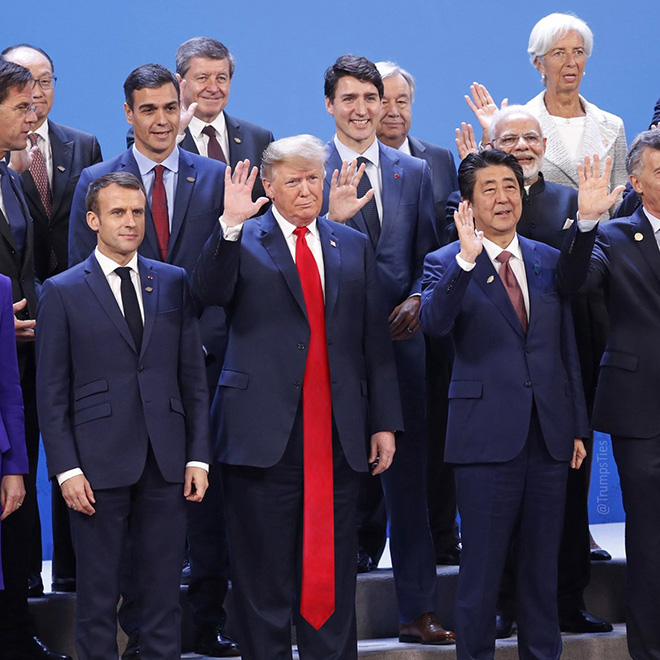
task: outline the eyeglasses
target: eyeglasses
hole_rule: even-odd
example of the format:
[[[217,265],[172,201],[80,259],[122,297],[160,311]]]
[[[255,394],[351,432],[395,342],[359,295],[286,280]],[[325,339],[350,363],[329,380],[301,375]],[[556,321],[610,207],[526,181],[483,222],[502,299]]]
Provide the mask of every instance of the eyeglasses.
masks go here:
[[[36,116],[37,105],[29,105],[9,106],[5,104],[0,104],[0,107],[6,107],[23,115],[27,117],[30,113],[34,113]]]
[[[503,146],[509,148],[515,146],[521,138],[525,142],[531,147],[538,146],[541,142],[541,137],[535,133],[528,133],[523,135],[508,134],[494,140],[494,141],[498,142]]]
[[[49,91],[53,89],[57,80],[57,77],[53,76],[39,79],[33,79],[31,80],[33,90],[37,83],[43,91]]]

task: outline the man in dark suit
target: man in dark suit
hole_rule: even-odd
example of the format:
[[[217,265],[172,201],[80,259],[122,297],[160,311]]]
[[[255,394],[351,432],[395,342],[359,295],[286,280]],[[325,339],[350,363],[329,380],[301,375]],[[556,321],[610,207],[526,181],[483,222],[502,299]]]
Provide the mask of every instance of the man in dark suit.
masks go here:
[[[24,192],[34,225],[34,250],[35,272],[38,280],[42,281],[68,268],[68,226],[74,190],[82,169],[102,160],[100,145],[93,135],[53,122],[49,117],[53,104],[56,79],[52,59],[42,49],[26,44],[18,44],[5,49],[0,56],[30,70],[34,81],[33,97],[36,108],[37,119],[29,135],[28,148],[12,152],[10,166],[21,173]],[[75,557],[72,546],[68,514],[58,487],[52,483],[52,502],[53,544],[52,585],[53,591],[75,591]],[[42,590],[40,578],[34,579],[41,573],[41,553],[39,548],[32,558],[32,581]],[[36,535],[40,547],[40,534]]]
[[[309,135],[274,141],[263,154],[262,179],[273,206],[265,215],[247,221],[266,200],[252,202],[251,190],[257,175],[243,164],[237,166],[232,184],[226,183],[225,214],[203,251],[194,276],[193,293],[201,303],[223,305],[231,316],[227,353],[212,409],[212,423],[218,440],[216,457],[223,465],[235,609],[240,629],[240,645],[245,659],[291,658],[290,620],[293,614],[301,656],[348,660],[357,658],[355,610],[355,511],[359,474],[368,470],[368,462],[376,475],[389,468],[394,452],[394,432],[402,427],[395,368],[387,327],[387,315],[370,246],[361,234],[318,217],[323,200],[324,145]]]
[[[655,622],[660,602],[660,572],[656,555],[650,549],[657,547],[659,530],[656,522],[660,505],[660,481],[658,471],[660,448],[660,410],[655,402],[660,364],[656,346],[660,323],[657,306],[660,301],[660,251],[657,243],[660,226],[660,187],[657,174],[660,169],[660,131],[653,130],[640,133],[631,144],[627,158],[627,169],[632,189],[642,198],[642,205],[630,217],[599,223],[597,213],[580,213],[580,221],[571,227],[558,264],[559,288],[566,293],[587,292],[604,284],[610,321],[610,331],[601,363],[592,420],[593,429],[611,434],[626,514],[626,613],[628,648],[632,658],[654,658],[660,656],[660,632]],[[601,176],[599,162],[595,156],[593,166],[585,158],[585,166],[579,169],[581,179],[580,200],[586,192],[601,200],[601,207],[607,208],[622,190],[622,185],[608,195],[609,159]]]
[[[456,510],[455,486],[451,467],[443,461],[447,418],[447,389],[450,378],[452,349],[448,341],[432,339],[426,337],[426,356],[428,451],[427,487],[429,518],[437,564],[457,565],[460,559],[460,550]],[[441,236],[444,231],[447,198],[458,186],[453,155],[449,150],[409,135],[415,90],[415,80],[410,73],[391,62],[377,62],[377,66],[384,84],[383,112],[376,136],[383,144],[426,161],[432,176],[436,236]]]
[[[106,174],[90,184],[86,200],[88,225],[99,236],[96,250],[82,263],[46,281],[39,304],[40,328],[37,338],[39,412],[51,479],[56,477],[71,513],[78,577],[76,640],[79,659],[117,657],[116,615],[124,550],[130,538],[134,586],[140,602],[140,652],[146,657],[179,658],[181,653],[180,572],[185,540],[186,501],[200,502],[206,490],[210,448],[208,436],[208,395],[197,319],[189,294],[185,270],[137,256],[137,250],[143,238],[146,196],[141,181],[126,171]]]
[[[493,658],[495,649],[495,606],[505,558],[516,527],[518,625],[521,654],[558,659],[562,649],[556,606],[557,566],[568,463],[577,468],[586,454],[580,438],[587,435],[588,427],[569,301],[558,296],[555,281],[556,250],[516,235],[516,226],[522,210],[523,170],[513,156],[494,150],[468,155],[459,166],[459,182],[463,200],[455,216],[460,240],[427,256],[420,319],[424,332],[439,337],[450,335],[455,347],[445,459],[454,464],[463,546],[456,603],[457,656],[460,660]]]
[[[19,175],[8,168],[4,160],[9,151],[25,149],[27,136],[36,118],[32,95],[32,75],[26,68],[0,59],[0,197],[0,272],[11,279],[14,306],[16,339],[26,424],[25,431],[30,473],[25,478],[26,496],[20,511],[11,516],[3,525],[2,544],[2,557],[6,588],[0,592],[0,658],[11,660],[17,657],[30,659],[57,660],[67,657],[51,652],[36,636],[36,630],[28,608],[29,553],[37,511],[36,476],[39,442],[36,405],[35,381],[34,330],[36,323],[36,298],[33,253],[33,235],[32,220],[21,188]]]
[[[329,219],[348,224],[367,235],[375,251],[376,263],[385,294],[395,355],[405,429],[393,467],[382,479],[390,528],[390,543],[399,611],[400,641],[434,644],[451,642],[454,635],[444,630],[434,614],[437,604],[435,563],[426,500],[427,432],[425,414],[425,349],[423,335],[417,330],[423,259],[436,245],[433,227],[433,204],[432,181],[426,162],[392,149],[378,142],[376,134],[381,115],[383,84],[375,65],[365,58],[348,55],[340,57],[325,73],[326,108],[335,119],[336,135],[330,143],[325,175],[324,202],[327,208],[334,177],[346,186],[359,185],[356,191],[370,197],[364,207],[355,214],[338,214],[330,208]],[[354,166],[348,167],[347,162],[356,160],[361,164],[356,174],[364,173],[358,185],[352,176]]]

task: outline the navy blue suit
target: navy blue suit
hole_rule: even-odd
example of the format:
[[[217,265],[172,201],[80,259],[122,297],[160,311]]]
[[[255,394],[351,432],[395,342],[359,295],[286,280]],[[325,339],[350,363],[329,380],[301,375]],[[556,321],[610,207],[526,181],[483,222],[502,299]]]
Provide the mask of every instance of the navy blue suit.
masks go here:
[[[437,606],[435,563],[426,501],[427,428],[426,423],[425,350],[422,333],[416,333],[410,339],[393,342],[404,420],[405,433],[400,442],[392,467],[382,475],[382,482],[390,525],[390,540],[400,624],[410,623],[422,614],[435,611]],[[379,166],[382,182],[382,200],[383,214],[380,237],[375,249],[376,262],[385,297],[388,315],[410,296],[421,292],[421,280],[424,256],[437,246],[433,228],[434,218],[432,181],[426,161],[409,156],[379,143]],[[324,205],[328,203],[330,181],[333,171],[341,168],[342,163],[334,143],[330,141],[324,186]],[[367,235],[364,218],[360,210],[347,224]],[[386,521],[383,520],[378,531],[384,542]]]
[[[610,331],[605,352],[602,357],[592,420],[593,428],[611,435],[621,483],[626,519],[626,554],[627,558],[626,613],[629,652],[633,658],[651,658],[660,655],[660,634],[654,622],[660,603],[660,573],[656,559],[647,549],[660,544],[660,536],[656,522],[660,504],[660,410],[656,404],[660,358],[657,349],[657,337],[660,330],[660,254],[651,224],[640,206],[631,217],[610,221],[589,232],[580,232],[573,226],[562,250],[558,271],[560,288],[568,293],[587,292],[603,284],[610,321]]]
[[[140,598],[140,645],[145,656],[174,657],[180,653],[179,582],[185,535],[185,503],[182,486],[187,461],[210,462],[211,455],[208,434],[208,397],[198,324],[189,293],[185,270],[139,257],[139,268],[144,308],[144,329],[141,348],[138,353],[127,323],[94,254],[87,261],[45,281],[39,306],[40,330],[37,334],[37,386],[40,421],[50,477],[77,467],[82,469],[96,495],[95,513],[92,517],[71,510],[78,578],[77,637],[78,658],[116,657],[116,610],[120,592],[119,577],[124,546],[129,537],[132,542],[135,586]]]
[[[290,657],[290,624],[294,595],[299,595],[302,510],[302,419],[301,396],[310,332],[299,275],[284,237],[271,210],[244,223],[239,241],[225,241],[218,226],[204,248],[194,276],[193,293],[200,303],[224,306],[230,320],[227,353],[212,408],[212,432],[217,442],[217,458],[223,462],[235,609],[240,629],[239,644],[246,657],[262,660]],[[333,415],[333,481],[335,501],[335,612],[317,632],[302,618],[297,620],[297,638],[302,655],[309,648],[312,656],[347,660],[356,658],[355,595],[355,566],[356,544],[354,522],[358,472],[367,472],[367,437],[378,431],[400,429],[402,425],[395,368],[374,256],[364,236],[349,228],[318,218],[325,273],[325,315]]]
[[[521,645],[535,649],[545,658],[560,658],[561,644],[556,610],[557,560],[562,523],[567,467],[573,451],[573,439],[589,433],[569,301],[558,296],[555,283],[556,249],[519,237],[527,277],[530,310],[528,331],[524,332],[502,283],[485,251],[480,254],[472,271],[464,271],[456,261],[459,243],[447,246],[427,256],[420,319],[423,330],[434,337],[450,335],[456,348],[449,394],[449,413],[445,459],[455,464],[458,502],[461,518],[463,549],[456,604],[457,658],[493,658],[495,641],[495,608],[503,565],[515,525],[519,524],[517,611]]]

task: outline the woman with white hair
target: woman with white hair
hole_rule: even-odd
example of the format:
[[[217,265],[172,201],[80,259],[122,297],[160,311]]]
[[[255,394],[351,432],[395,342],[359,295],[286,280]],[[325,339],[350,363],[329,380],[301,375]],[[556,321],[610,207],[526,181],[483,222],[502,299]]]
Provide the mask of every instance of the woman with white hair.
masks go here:
[[[610,180],[610,188],[614,189],[618,185],[625,185],[627,178],[625,163],[627,149],[623,121],[617,116],[602,110],[580,95],[580,87],[585,71],[585,65],[593,50],[593,33],[584,21],[572,14],[554,13],[539,20],[531,31],[528,47],[530,62],[540,73],[545,90],[528,102],[527,106],[539,119],[547,144],[542,171],[546,180],[578,189],[577,164],[584,161],[584,157],[598,154],[604,163],[606,156],[611,156],[613,163]]]

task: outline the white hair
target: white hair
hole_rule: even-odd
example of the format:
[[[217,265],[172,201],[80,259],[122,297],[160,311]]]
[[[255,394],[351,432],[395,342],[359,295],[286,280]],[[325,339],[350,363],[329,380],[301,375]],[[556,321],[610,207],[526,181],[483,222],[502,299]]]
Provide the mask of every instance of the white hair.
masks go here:
[[[324,165],[327,158],[327,149],[321,140],[314,136],[307,134],[293,136],[279,139],[270,143],[263,153],[260,171],[262,179],[272,180],[273,168],[278,164],[290,162],[302,163],[306,165],[319,165],[321,170],[324,170]]]
[[[509,105],[500,109],[493,115],[489,129],[489,134],[492,140],[496,133],[496,129],[499,123],[511,115],[522,115],[531,118],[539,124],[539,133],[542,138],[543,136],[542,128],[538,119],[534,113],[529,110],[526,106],[520,105]]]
[[[593,48],[593,33],[586,23],[575,15],[567,13],[552,13],[539,20],[531,31],[527,51],[532,65],[534,66],[537,59],[547,54],[552,48],[555,43],[569,32],[574,31],[581,35],[584,43],[584,47],[587,58],[591,56]]]
[[[375,65],[383,80],[397,75],[401,75],[405,79],[408,84],[410,91],[411,103],[414,99],[416,86],[414,78],[410,73],[393,62],[389,61],[382,61],[375,64]]]

